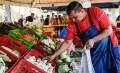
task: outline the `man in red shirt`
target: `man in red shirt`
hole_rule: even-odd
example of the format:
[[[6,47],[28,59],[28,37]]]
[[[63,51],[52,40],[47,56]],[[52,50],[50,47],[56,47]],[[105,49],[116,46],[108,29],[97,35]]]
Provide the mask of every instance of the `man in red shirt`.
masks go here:
[[[75,36],[78,36],[82,41],[84,45],[86,45],[87,48],[90,49],[92,61],[95,71],[95,73],[120,73],[120,50],[118,46],[118,41],[113,31],[108,17],[103,10],[97,7],[92,7],[87,9],[83,8],[81,4],[79,2],[73,1],[67,7],[67,13],[71,19],[70,24],[69,22],[68,30],[66,38],[66,40],[62,46],[56,53],[51,56],[47,57],[48,59],[52,60],[57,56],[59,55],[66,50],[71,43]]]

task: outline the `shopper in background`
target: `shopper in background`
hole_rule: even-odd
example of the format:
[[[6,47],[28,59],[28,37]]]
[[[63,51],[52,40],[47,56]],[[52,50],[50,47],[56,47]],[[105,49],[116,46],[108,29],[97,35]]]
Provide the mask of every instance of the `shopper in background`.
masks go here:
[[[45,58],[51,61],[52,60],[57,56],[64,52],[71,44],[75,36],[79,36],[79,37],[82,41],[84,45],[86,45],[87,48],[90,49],[92,62],[95,70],[95,73],[120,73],[120,48],[118,46],[118,41],[113,31],[108,17],[103,10],[97,7],[92,7],[87,9],[83,8],[83,7],[79,2],[73,1],[67,7],[67,13],[71,19],[70,23],[69,24],[66,39],[64,43],[61,47],[57,52],[50,56]]]
[[[68,24],[69,23],[69,19],[67,15],[65,14],[63,14],[62,21],[63,19],[63,23]]]
[[[116,20],[118,23],[117,23],[117,27],[120,27],[120,19],[120,15],[119,15]],[[119,21],[119,22],[118,22],[118,21]]]
[[[55,14],[54,25],[58,25],[58,16],[56,15]]]
[[[63,24],[63,20],[60,14],[58,17],[58,25],[63,25],[64,23]],[[63,27],[60,27],[59,31],[60,29],[60,33],[63,29]]]
[[[63,21],[61,15],[59,15],[58,18],[58,24],[63,24]]]
[[[51,25],[54,25],[55,16],[53,12],[52,14],[51,21]]]
[[[33,22],[35,18],[34,19],[35,14],[33,13],[31,13],[31,15],[26,17],[26,23],[29,22]]]
[[[44,22],[44,18],[43,15],[41,15],[40,21],[43,25]]]
[[[22,14],[20,18],[18,21],[18,23],[22,25],[23,27],[23,23],[24,19]]]
[[[50,23],[50,15],[47,15],[47,16],[44,22],[44,25],[49,25]]]

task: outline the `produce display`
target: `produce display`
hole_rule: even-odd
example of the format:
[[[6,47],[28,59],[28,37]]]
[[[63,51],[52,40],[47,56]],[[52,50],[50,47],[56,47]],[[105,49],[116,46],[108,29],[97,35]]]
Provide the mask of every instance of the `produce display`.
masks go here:
[[[44,28],[41,28],[36,25],[31,25],[27,24],[25,27],[30,29],[34,32],[40,37],[40,41],[44,43],[48,46],[49,46],[53,49],[55,50],[57,48],[57,44],[50,38],[43,35],[43,30],[42,29]],[[53,32],[52,31],[52,33],[53,33]]]
[[[45,44],[41,42],[38,42],[38,43],[35,47],[39,49],[43,54],[44,56],[48,56],[53,54],[55,51],[54,49],[53,51],[53,49],[49,47]]]
[[[57,48],[57,44],[50,38],[46,36],[44,36],[43,32],[43,28],[41,28],[36,25],[31,25],[27,24],[25,27],[25,28],[29,28],[30,30],[28,31],[35,32],[35,34],[37,34],[40,38],[36,40],[38,41],[40,41],[44,43],[51,48],[55,50]],[[35,37],[34,34],[32,37],[36,38]],[[41,40],[39,40],[39,39],[40,39]]]
[[[31,62],[33,64],[39,68],[47,72],[48,73],[53,73],[53,68],[51,64],[52,63],[48,63],[47,65],[47,60],[41,60],[41,58],[36,59],[36,57],[34,56],[29,56],[27,59],[27,61]]]
[[[66,53],[68,52],[65,52],[63,53],[59,56],[56,58],[57,63],[62,64],[60,63],[71,62],[71,60],[68,54]]]
[[[28,48],[32,48],[36,42],[34,38],[28,34],[22,29],[17,29],[9,31],[8,35],[11,37],[16,39],[20,41],[25,44]]]
[[[59,65],[58,66],[57,73],[73,73],[72,68],[71,68],[66,64],[61,64]]]
[[[42,36],[42,32],[43,34],[42,28],[38,27],[35,25],[31,27],[31,31],[32,29],[37,35]]]
[[[33,25],[29,25],[29,24],[24,27],[23,27],[16,25],[16,26],[12,23],[9,24],[9,25],[3,25],[3,23],[0,23],[0,28],[4,27],[5,29],[4,30],[0,30],[0,53],[3,53],[1,54],[0,55],[0,73],[35,73],[73,73],[72,68],[71,66],[66,63],[71,63],[73,61],[72,58],[73,56],[77,57],[79,52],[78,51],[75,55],[74,53],[69,54],[67,51],[63,53],[54,60],[53,61],[48,63],[48,61],[46,60],[42,60],[42,58],[48,56],[49,56],[56,52],[55,51],[59,49],[59,48],[62,44],[64,41],[64,39],[61,39],[57,37],[53,37],[56,33],[52,31],[49,34],[47,31],[43,30],[45,28],[41,27],[37,27],[39,26],[32,24]],[[5,26],[9,27],[7,28],[5,28]],[[12,26],[9,26],[10,24]]]
[[[50,47],[54,50],[57,49],[57,45],[52,39],[48,37],[42,36],[40,40],[42,40],[40,41],[46,44],[46,45]]]

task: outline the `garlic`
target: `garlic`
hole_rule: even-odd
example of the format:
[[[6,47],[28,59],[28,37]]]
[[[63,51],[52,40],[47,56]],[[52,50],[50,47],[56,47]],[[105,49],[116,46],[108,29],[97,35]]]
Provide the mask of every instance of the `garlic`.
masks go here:
[[[38,57],[37,62],[40,63],[41,61],[40,57],[39,59]]]
[[[36,59],[35,56],[29,56],[27,59],[27,61],[31,62],[33,64],[39,68],[42,69],[48,73],[52,73],[53,72],[53,68],[51,64],[52,63],[48,63],[47,65],[47,62],[49,61],[45,60],[42,61],[40,58]]]

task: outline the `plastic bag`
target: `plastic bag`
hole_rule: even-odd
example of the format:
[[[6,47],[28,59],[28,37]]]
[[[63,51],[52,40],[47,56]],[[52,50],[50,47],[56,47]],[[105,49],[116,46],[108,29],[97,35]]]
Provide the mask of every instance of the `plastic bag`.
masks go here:
[[[85,48],[87,47],[85,46],[83,50],[81,61],[81,62],[76,63],[78,62],[72,62],[71,65],[73,68],[74,73],[95,73],[92,63],[90,54],[90,50]]]
[[[60,33],[59,37],[65,39],[67,34],[68,29],[66,28],[64,28]]]

